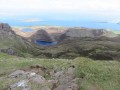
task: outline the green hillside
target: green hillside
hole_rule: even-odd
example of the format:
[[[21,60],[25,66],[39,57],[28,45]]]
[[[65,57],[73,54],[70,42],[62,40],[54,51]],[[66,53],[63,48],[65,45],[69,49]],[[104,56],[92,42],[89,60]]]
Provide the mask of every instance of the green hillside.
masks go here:
[[[24,69],[27,68],[32,65],[38,64],[42,65],[47,68],[48,72],[49,71],[56,69],[59,71],[61,70],[65,70],[67,68],[71,65],[75,65],[76,66],[75,70],[75,74],[74,72],[76,78],[80,78],[79,79],[77,82],[77,83],[80,87],[80,90],[120,90],[120,63],[117,61],[94,61],[88,58],[78,57],[80,58],[72,59],[49,59],[31,58],[23,58],[11,56],[9,56],[5,54],[0,53],[0,90],[5,90],[6,87],[17,81],[19,81],[19,79],[14,79],[8,78],[8,75],[12,72],[16,70]],[[32,88],[32,90],[40,90],[39,85],[37,85],[34,83],[30,83],[30,85]],[[19,89],[14,89],[17,90]]]

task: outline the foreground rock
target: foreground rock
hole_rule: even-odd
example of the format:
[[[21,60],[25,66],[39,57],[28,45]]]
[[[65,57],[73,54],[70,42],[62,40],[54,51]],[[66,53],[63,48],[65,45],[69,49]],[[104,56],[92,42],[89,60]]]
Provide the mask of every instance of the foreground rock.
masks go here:
[[[32,88],[29,83],[33,83],[39,85],[39,87],[40,85],[39,90],[80,90],[80,88],[77,84],[76,81],[79,79],[75,79],[75,66],[73,65],[71,66],[67,69],[62,71],[54,72],[52,75],[48,76],[52,79],[47,79],[39,74],[38,74],[34,72],[28,71],[29,69],[27,71],[23,70],[17,70],[9,75],[9,79],[10,77],[11,79],[13,78],[16,79],[14,78],[18,79],[17,78],[21,79],[21,80],[13,84],[11,84],[7,90],[14,90],[18,89],[23,90],[32,90]],[[40,67],[42,68],[44,67],[40,65],[39,64],[39,69]],[[32,69],[34,67],[35,69],[36,65],[34,65],[33,67],[32,65]]]
[[[59,81],[59,84],[58,87],[56,87],[54,90],[79,90],[81,88],[76,84],[76,81],[74,81],[75,76],[74,76],[75,75],[75,66],[73,65],[68,68],[69,69],[63,72],[63,71],[58,72],[55,74],[55,77],[57,77],[58,80]],[[74,81],[74,82],[73,81]]]
[[[26,80],[22,80],[14,84],[10,85],[10,87],[6,90],[11,90],[18,89],[18,88],[22,90],[30,90],[29,86],[28,88],[28,82],[30,81]]]
[[[19,77],[23,76],[25,73],[23,70],[16,70],[15,72],[11,73],[8,77],[16,78]]]
[[[40,84],[45,84],[46,83],[46,79],[42,76],[38,75],[36,75],[28,80],[31,80],[29,81]]]

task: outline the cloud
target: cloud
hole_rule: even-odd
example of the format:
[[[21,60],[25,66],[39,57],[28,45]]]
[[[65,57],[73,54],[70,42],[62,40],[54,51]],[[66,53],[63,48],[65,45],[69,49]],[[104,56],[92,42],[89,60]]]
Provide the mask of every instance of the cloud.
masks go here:
[[[120,5],[120,0],[0,0],[0,13],[4,13],[4,15],[22,15],[29,14],[27,15],[33,14],[37,14],[37,13],[41,14],[46,13],[70,13],[73,14],[71,13],[79,14],[77,13],[84,14],[91,14],[95,15],[96,14],[101,15],[112,16],[116,17],[120,15],[120,7],[119,3]]]
[[[41,22],[43,20],[35,19],[27,19],[23,20],[20,21],[24,22]]]

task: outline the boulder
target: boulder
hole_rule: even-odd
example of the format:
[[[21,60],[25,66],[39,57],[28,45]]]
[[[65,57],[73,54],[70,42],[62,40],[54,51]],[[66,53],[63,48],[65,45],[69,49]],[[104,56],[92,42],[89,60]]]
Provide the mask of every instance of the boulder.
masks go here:
[[[45,86],[40,89],[41,90],[52,90],[47,86]]]
[[[23,76],[25,73],[23,70],[16,70],[16,71],[12,73],[7,77],[10,77],[14,78]]]
[[[28,78],[28,79],[36,76],[37,74],[34,72],[25,72],[24,75],[24,77]]]
[[[68,82],[68,83],[60,85],[56,88],[53,90],[80,90],[78,85],[74,83]]]
[[[14,84],[10,85],[10,87],[6,90],[9,90],[20,89],[23,90],[30,90],[30,89],[27,84],[28,84],[29,81],[27,80],[20,80],[20,81]]]
[[[73,65],[69,67],[66,72],[67,75],[73,77],[75,76],[75,69],[74,65]]]
[[[37,75],[34,77],[30,78],[30,81],[36,83],[41,84],[45,84],[46,83],[46,79],[42,76],[41,75]]]
[[[58,86],[59,82],[58,84],[58,80],[48,80],[47,82],[47,86],[48,86],[52,89],[53,89]]]
[[[37,75],[35,72],[27,71],[20,70],[16,70],[16,71],[12,73],[7,77],[16,78],[22,78],[20,77],[28,79],[34,77],[38,76]]]
[[[9,48],[5,49],[0,49],[0,52],[9,54],[10,55],[16,55],[16,53],[12,48]]]
[[[64,75],[64,71],[58,71],[60,72],[56,72],[53,76],[57,78],[58,78]]]

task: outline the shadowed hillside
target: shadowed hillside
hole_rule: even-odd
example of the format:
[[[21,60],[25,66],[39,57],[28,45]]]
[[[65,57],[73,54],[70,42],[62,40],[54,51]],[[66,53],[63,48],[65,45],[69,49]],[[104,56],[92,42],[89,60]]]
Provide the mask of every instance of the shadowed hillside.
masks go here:
[[[24,56],[28,55],[33,56],[34,50],[37,50],[35,48],[35,44],[32,44],[32,43],[28,41],[24,38],[16,34],[11,28],[8,24],[2,23],[0,25],[0,52],[9,53],[7,54],[13,55]]]

